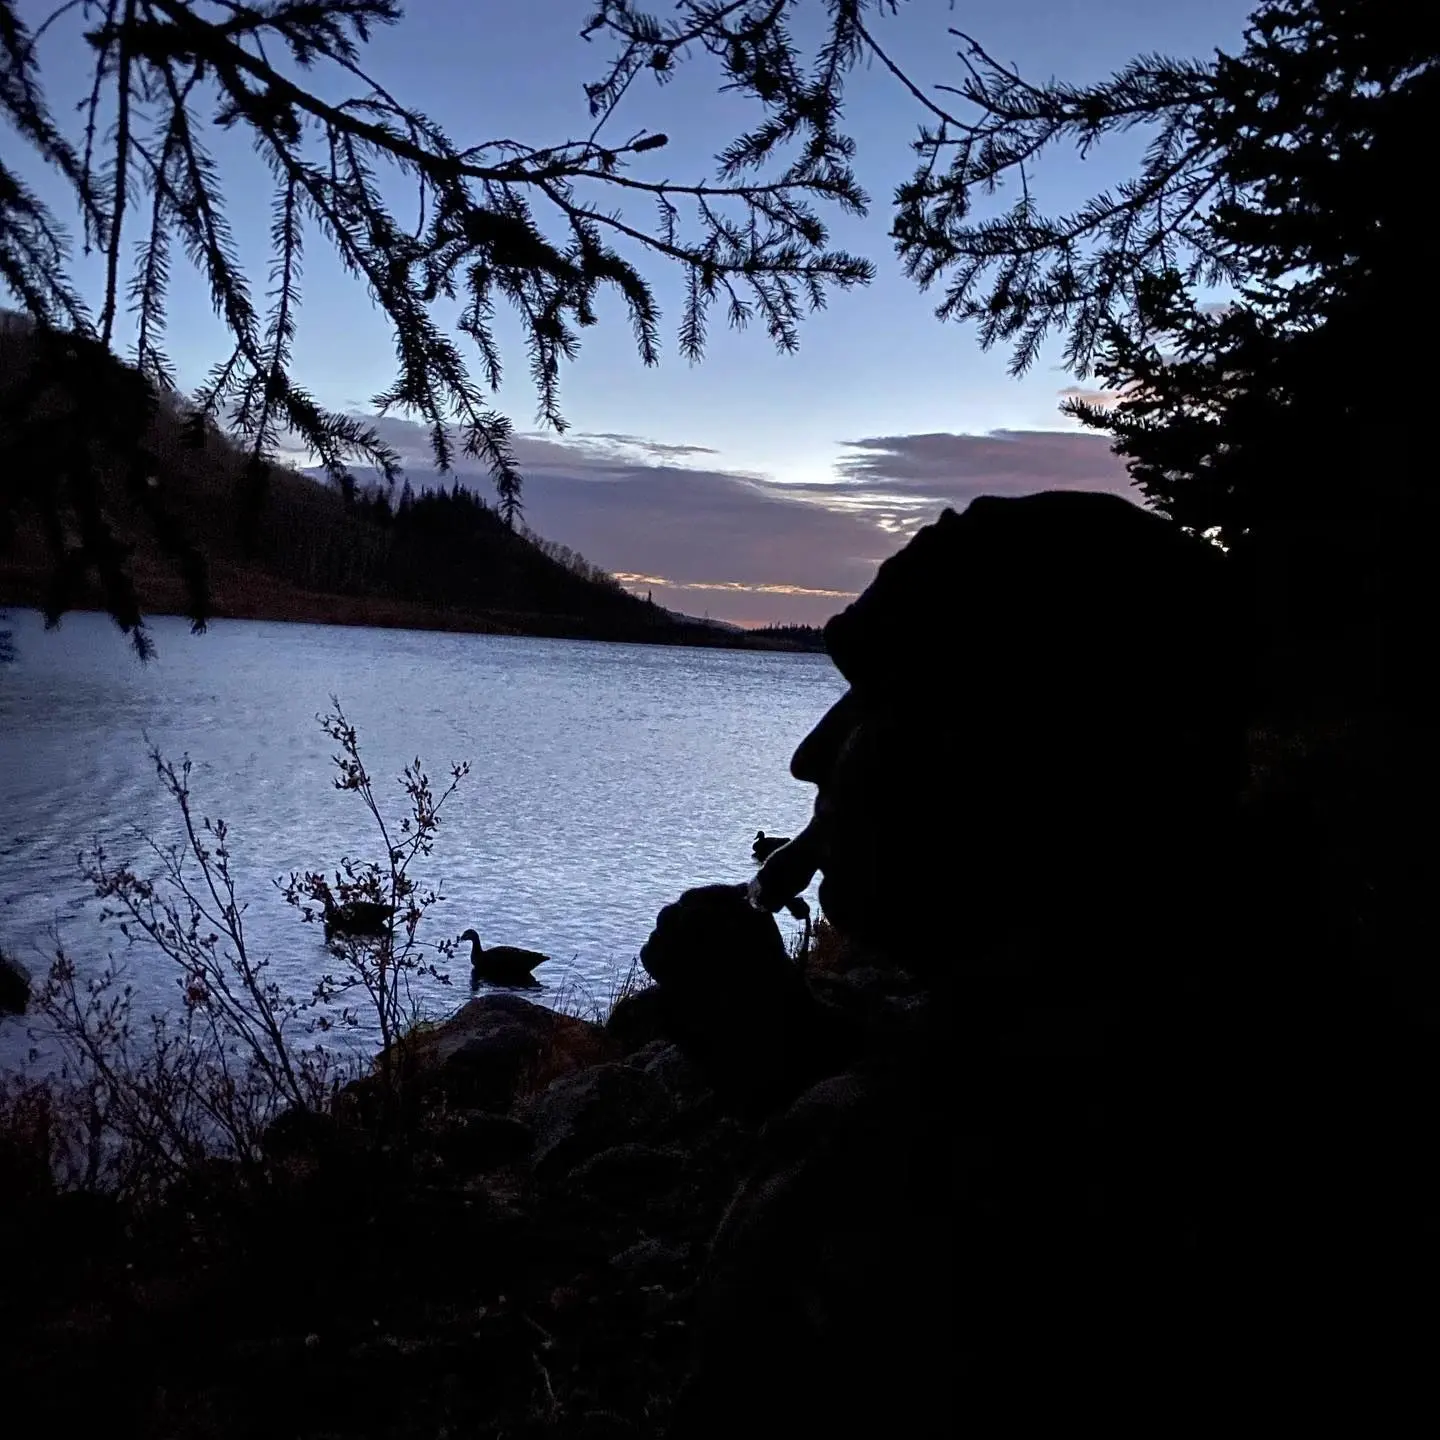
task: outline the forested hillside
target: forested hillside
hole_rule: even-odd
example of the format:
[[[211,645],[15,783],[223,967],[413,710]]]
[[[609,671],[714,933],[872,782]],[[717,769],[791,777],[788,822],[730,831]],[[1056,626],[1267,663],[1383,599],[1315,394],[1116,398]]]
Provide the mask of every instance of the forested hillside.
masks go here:
[[[86,541],[95,531],[85,503],[68,504],[56,525],[43,502],[47,485],[89,496],[63,470],[88,464],[99,478],[94,495],[123,548],[121,570],[132,582],[137,613],[190,613],[191,582],[198,570],[208,582],[208,613],[217,616],[388,625],[665,643],[810,648],[783,634],[755,638],[676,615],[626,591],[616,579],[569,550],[504,522],[497,510],[461,485],[418,490],[375,485],[349,491],[295,470],[269,464],[258,476],[244,451],[214,425],[203,422],[174,391],[162,396],[144,436],[148,472],[138,481],[92,441],[81,456],[67,441],[81,429],[71,418],[89,404],[112,404],[133,393],[139,378],[110,358],[99,360],[106,384],[90,387],[34,381],[36,345],[28,323],[7,315],[0,336],[0,604],[37,606],[57,614],[68,608],[107,605],[115,580]],[[32,423],[37,406],[45,411],[42,425]]]

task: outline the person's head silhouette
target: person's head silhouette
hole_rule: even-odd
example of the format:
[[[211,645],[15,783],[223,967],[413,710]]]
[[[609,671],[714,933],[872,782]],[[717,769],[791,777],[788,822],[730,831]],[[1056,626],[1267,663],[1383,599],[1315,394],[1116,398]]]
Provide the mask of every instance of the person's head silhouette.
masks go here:
[[[826,626],[826,647],[851,688],[796,749],[791,772],[817,786],[816,819],[806,837],[822,872],[821,903],[828,919],[855,936],[920,953],[944,934],[981,945],[1036,906],[1063,906],[1075,897],[1112,893],[1112,881],[1147,885],[1146,859],[1184,863],[1172,847],[1199,841],[1209,810],[1228,803],[1243,779],[1243,664],[1221,551],[1115,495],[1050,491],[1021,498],[979,498],[963,514],[947,511],[881,567],[871,587]]]

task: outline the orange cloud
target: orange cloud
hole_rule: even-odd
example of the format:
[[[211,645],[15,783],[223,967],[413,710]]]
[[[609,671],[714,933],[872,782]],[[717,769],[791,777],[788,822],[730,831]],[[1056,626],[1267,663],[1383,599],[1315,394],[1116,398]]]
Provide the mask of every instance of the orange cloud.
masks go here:
[[[664,587],[679,591],[715,591],[735,594],[825,598],[851,600],[860,592],[800,586],[780,583],[753,584],[735,581],[678,581],[661,576],[653,576],[624,572],[613,572],[616,579],[631,588]]]

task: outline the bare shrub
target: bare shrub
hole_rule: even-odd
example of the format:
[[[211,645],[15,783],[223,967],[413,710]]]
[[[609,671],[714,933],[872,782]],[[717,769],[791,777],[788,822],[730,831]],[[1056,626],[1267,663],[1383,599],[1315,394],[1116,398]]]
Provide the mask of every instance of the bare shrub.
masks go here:
[[[332,937],[328,949],[340,965],[317,979],[308,994],[295,995],[274,981],[269,959],[251,944],[234,875],[229,828],[195,809],[189,758],[176,765],[151,747],[157,778],[179,811],[183,839],[166,846],[140,832],[152,873],[115,861],[98,840],[78,863],[102,902],[101,921],[168,967],[180,1003],[169,1011],[138,1019],[126,963],[111,956],[99,973],[85,979],[60,945],[35,997],[35,1045],[48,1042],[58,1057],[47,1075],[8,1081],[0,1101],[0,1131],[19,1147],[14,1163],[26,1166],[43,1153],[55,1184],[135,1193],[164,1187],[206,1158],[219,1157],[253,1167],[263,1162],[265,1135],[281,1113],[331,1115],[342,1084],[362,1067],[358,1057],[326,1043],[331,1031],[374,1025],[382,1042],[382,1058],[419,1013],[412,983],[422,975],[448,985],[448,975],[424,957],[416,938],[422,918],[441,895],[410,872],[432,850],[442,807],[469,769],[453,765],[449,787],[437,797],[417,758],[400,776],[408,807],[396,826],[387,821],[360,753],[357,734],[332,696],[333,712],[319,721],[338,745],[336,789],[359,794],[384,846],[384,861],[342,859],[333,890],[319,871],[277,882],[287,901],[314,922],[313,901],[347,904],[366,899],[393,908],[378,935]],[[398,1078],[384,1057],[377,1077],[382,1098],[393,1101]]]
[[[306,923],[323,923],[328,909],[378,905],[390,913],[374,936],[337,934],[329,940],[329,951],[343,962],[340,972],[322,976],[312,996],[314,1004],[341,1005],[352,997],[362,1001],[379,1029],[381,1069],[388,1078],[393,1043],[420,1018],[413,982],[426,977],[448,986],[449,974],[423,958],[416,932],[426,911],[443,898],[438,889],[416,879],[410,872],[415,862],[432,854],[443,807],[469,772],[468,762],[452,765],[449,786],[437,796],[418,758],[405,766],[400,777],[409,808],[396,829],[386,821],[360,753],[357,733],[332,695],[332,712],[319,721],[340,750],[332,757],[337,770],[335,789],[358,794],[384,845],[384,862],[343,857],[332,884],[322,872],[293,873],[281,887],[286,902],[299,909]],[[347,1004],[339,1016],[343,1024],[359,1024],[359,1011]],[[444,960],[453,957],[455,940],[443,938],[436,947]]]

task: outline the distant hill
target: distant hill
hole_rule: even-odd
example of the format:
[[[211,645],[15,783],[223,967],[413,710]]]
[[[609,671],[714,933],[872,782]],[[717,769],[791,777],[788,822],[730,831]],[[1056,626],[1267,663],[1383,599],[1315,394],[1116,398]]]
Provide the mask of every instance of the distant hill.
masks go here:
[[[758,635],[674,614],[626,591],[612,576],[562,547],[506,525],[492,507],[458,484],[395,494],[374,486],[349,499],[328,483],[290,469],[272,466],[259,496],[245,483],[245,453],[212,425],[197,424],[183,402],[167,396],[147,438],[156,463],[152,495],[203,557],[215,616],[765,649],[814,648],[799,638],[778,632]],[[24,476],[0,476],[0,605],[45,606],[62,570],[33,500],[35,449],[29,448]],[[146,511],[117,482],[105,491],[105,515],[124,546],[140,604],[146,613],[185,613],[187,593],[178,565],[163,549]],[[0,388],[24,374],[31,337],[25,324],[0,325]],[[105,593],[93,574],[70,573],[65,580],[69,608],[103,608]],[[63,521],[65,554],[74,556],[84,517]],[[16,461],[0,452],[0,472]]]

